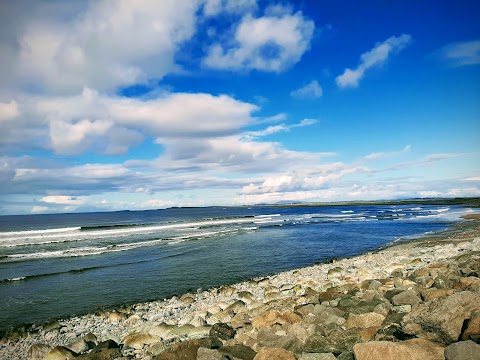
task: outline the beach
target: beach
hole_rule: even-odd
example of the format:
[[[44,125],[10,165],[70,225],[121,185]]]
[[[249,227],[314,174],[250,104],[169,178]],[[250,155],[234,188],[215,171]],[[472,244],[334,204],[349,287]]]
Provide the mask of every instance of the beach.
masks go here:
[[[17,329],[6,334],[0,342],[0,359],[11,359],[200,359],[400,359],[408,355],[413,359],[453,359],[452,354],[479,354],[480,320],[480,221],[475,219],[458,223],[446,231],[357,256],[301,268],[226,286],[203,289],[158,301],[148,302]]]

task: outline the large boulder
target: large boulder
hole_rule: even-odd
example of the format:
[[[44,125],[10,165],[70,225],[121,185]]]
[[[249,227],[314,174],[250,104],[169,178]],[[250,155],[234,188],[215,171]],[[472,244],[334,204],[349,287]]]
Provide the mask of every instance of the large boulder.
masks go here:
[[[35,344],[30,347],[30,348],[28,352],[28,360],[43,360],[45,356],[51,349],[51,347],[47,345],[43,344]]]
[[[344,330],[338,325],[331,323],[331,324],[316,326],[314,334],[309,336],[303,345],[301,350],[304,352],[329,353],[327,352],[340,353],[352,349],[353,345],[361,340],[360,336],[355,329]]]
[[[348,318],[346,324],[346,329],[357,328],[362,328],[362,329],[380,326],[384,320],[386,316],[373,312],[368,313],[360,314],[355,314],[351,313]]]
[[[446,360],[476,360],[480,359],[480,346],[474,342],[470,340],[466,341],[462,341],[449,345],[445,350],[445,356]]]
[[[123,342],[125,346],[133,348],[137,350],[143,349],[142,348],[146,345],[150,345],[156,343],[160,341],[160,338],[157,337],[146,333],[139,333],[135,332],[128,335],[123,339]]]
[[[404,317],[402,323],[404,332],[416,336],[443,343],[447,345],[458,340],[461,333],[464,322],[472,317],[472,313],[480,310],[479,294],[468,291],[456,293],[438,301],[421,304],[415,309]]]
[[[53,348],[44,356],[44,360],[62,360],[73,359],[78,356],[77,355],[76,353],[65,347],[61,346],[57,346]]]
[[[402,342],[374,341],[363,343],[359,343],[353,346],[353,350],[356,360],[396,360],[400,359],[417,360],[444,360],[444,350],[445,346],[440,344],[423,339],[412,339]]]

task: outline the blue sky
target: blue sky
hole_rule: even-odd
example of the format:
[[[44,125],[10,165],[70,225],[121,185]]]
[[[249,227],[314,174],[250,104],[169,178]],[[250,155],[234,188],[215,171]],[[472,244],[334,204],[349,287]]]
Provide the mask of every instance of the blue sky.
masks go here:
[[[178,206],[234,205],[294,201],[327,201],[389,199],[413,197],[480,196],[480,3],[476,1],[274,1],[247,0],[103,1],[22,1],[0,3],[0,214],[151,209]]]

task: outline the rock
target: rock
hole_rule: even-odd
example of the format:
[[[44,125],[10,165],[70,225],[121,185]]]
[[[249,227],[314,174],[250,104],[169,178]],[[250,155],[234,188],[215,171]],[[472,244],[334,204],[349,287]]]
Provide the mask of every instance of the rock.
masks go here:
[[[421,296],[424,301],[435,301],[446,297],[453,294],[456,291],[452,289],[441,289],[431,288],[429,289],[424,289],[420,292]]]
[[[298,360],[336,360],[336,357],[331,353],[306,353],[302,355],[301,355]]]
[[[226,359],[218,350],[214,349],[209,349],[200,347],[197,352],[197,360],[221,360]]]
[[[346,351],[351,350],[354,344],[360,341],[360,335],[353,329],[344,330],[339,326],[335,324],[329,324],[327,325],[317,325],[314,329],[313,334],[308,337],[301,349],[303,352],[312,352],[321,353],[326,352],[339,353]]]
[[[93,353],[102,351],[106,349],[114,349],[119,348],[119,346],[115,341],[111,340],[105,340],[107,341],[100,342],[92,351]]]
[[[355,360],[353,352],[349,351],[346,351],[341,353],[337,356],[337,360]]]
[[[269,302],[269,301],[281,299],[283,295],[282,294],[281,292],[275,291],[274,292],[270,292],[266,294],[265,294],[264,298],[265,302]]]
[[[53,348],[45,355],[44,360],[61,360],[74,359],[78,354],[65,347],[61,346],[57,346]]]
[[[471,335],[480,335],[480,312],[478,312],[473,314],[472,318],[468,321],[467,327],[463,333],[462,336],[462,340],[469,340]]]
[[[237,329],[243,327],[247,326],[245,325],[251,324],[252,319],[250,314],[246,312],[242,312],[237,314],[232,318],[230,324],[232,328]]]
[[[392,304],[395,305],[408,305],[415,306],[419,304],[420,300],[417,295],[415,291],[411,290],[406,290],[393,296],[391,300]]]
[[[410,313],[405,316],[402,322],[404,332],[434,341],[443,343],[447,345],[458,340],[465,320],[469,319],[474,311],[480,311],[480,303],[478,294],[468,291],[456,293],[435,302],[430,302],[420,305]]]
[[[62,328],[58,321],[53,321],[43,326],[43,331],[46,333],[53,330]]]
[[[79,356],[80,357],[75,358],[75,360],[115,360],[113,359],[120,360],[122,355],[122,354],[119,348],[112,348],[108,349],[104,349],[100,351],[96,352],[91,352],[87,354]]]
[[[400,342],[376,341],[354,344],[353,349],[354,355],[356,360],[396,360],[400,359],[417,360],[444,360],[444,346],[424,339],[413,339]]]
[[[412,305],[400,305],[398,306],[393,306],[391,309],[393,313],[402,314],[408,313],[411,312],[412,308]]]
[[[446,360],[476,360],[480,359],[480,345],[470,340],[465,341],[461,341],[450,345],[445,349],[445,356]]]
[[[161,323],[150,328],[148,332],[151,335],[159,337],[163,339],[166,339],[171,337],[171,333],[174,328],[177,328],[173,325],[169,325],[164,323]]]
[[[332,279],[336,279],[341,278],[343,271],[344,270],[340,267],[335,267],[330,269],[329,269],[327,273],[327,277],[330,281]]]
[[[94,348],[98,343],[97,337],[92,333],[87,333],[87,334],[83,336],[83,338],[91,347],[92,343]]]
[[[478,291],[480,288],[480,278],[476,277],[468,277],[464,278],[460,278],[453,284],[453,288],[461,290],[465,290]]]
[[[380,314],[386,317],[390,311],[391,307],[390,303],[383,302],[379,304],[374,307],[373,312]]]
[[[298,315],[289,311],[282,313],[275,311],[268,311],[254,318],[252,322],[253,327],[258,329],[264,327],[269,327],[275,324],[283,324],[288,323],[292,324],[300,322],[303,319]]]
[[[213,315],[206,320],[206,321],[208,325],[212,325],[219,322],[227,323],[231,321],[234,315],[234,311],[228,310],[230,311],[221,311]]]
[[[357,328],[363,328],[363,329],[372,327],[376,327],[380,326],[385,318],[385,316],[374,312],[369,312],[371,313],[359,314],[359,315],[351,313],[348,318],[346,324],[346,329]]]
[[[443,274],[439,274],[435,279],[432,286],[438,289],[447,289],[452,287],[453,286],[453,282],[445,276]]]
[[[245,302],[241,300],[238,300],[233,303],[225,308],[224,311],[226,312],[230,312],[237,313],[245,309],[246,305],[246,303]]]
[[[139,315],[137,314],[133,314],[135,315],[132,315],[125,320],[125,324],[128,326],[133,326],[138,323],[142,321]]]
[[[108,320],[112,323],[117,323],[121,322],[121,321],[126,319],[126,315],[122,313],[112,312],[108,315]]]
[[[138,350],[142,349],[145,345],[148,345],[153,344],[160,341],[160,338],[146,333],[141,333],[135,332],[126,336],[123,340],[124,345],[135,349]]]
[[[381,285],[382,287],[382,283],[380,281],[376,280],[372,280],[369,285],[368,288],[370,290],[377,290]]]
[[[66,346],[68,348],[73,351],[77,353],[82,353],[87,351],[91,348],[88,342],[86,341],[82,338],[79,339]],[[92,348],[94,347],[93,345]]]
[[[227,340],[233,338],[235,335],[236,331],[230,326],[224,323],[215,323],[210,330],[209,334],[211,337],[215,337],[223,340]]]
[[[263,348],[259,350],[257,354],[254,358],[254,360],[271,360],[275,359],[276,360],[295,360],[295,357],[293,353],[284,349],[280,348]]]
[[[51,347],[47,345],[43,344],[33,344],[28,351],[28,360],[43,360],[45,356],[51,349]]]
[[[178,359],[185,360],[196,360],[197,356],[198,349],[202,347],[208,349],[217,348],[221,346],[222,344],[220,340],[213,338],[205,338],[199,339],[185,341],[176,343],[172,345],[169,351],[159,354],[156,358],[156,360],[174,360]]]
[[[250,347],[239,344],[231,346],[222,346],[218,348],[218,351],[229,359],[250,360],[254,359],[257,353],[252,349]]]

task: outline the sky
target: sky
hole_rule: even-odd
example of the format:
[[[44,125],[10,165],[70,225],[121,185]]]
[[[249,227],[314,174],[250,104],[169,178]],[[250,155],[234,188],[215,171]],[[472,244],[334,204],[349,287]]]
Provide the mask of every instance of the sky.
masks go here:
[[[38,1],[0,1],[0,214],[18,214],[155,209],[178,206],[242,205],[287,202],[320,202],[437,197],[480,196],[480,1],[442,1],[437,0],[371,1],[154,0]]]

